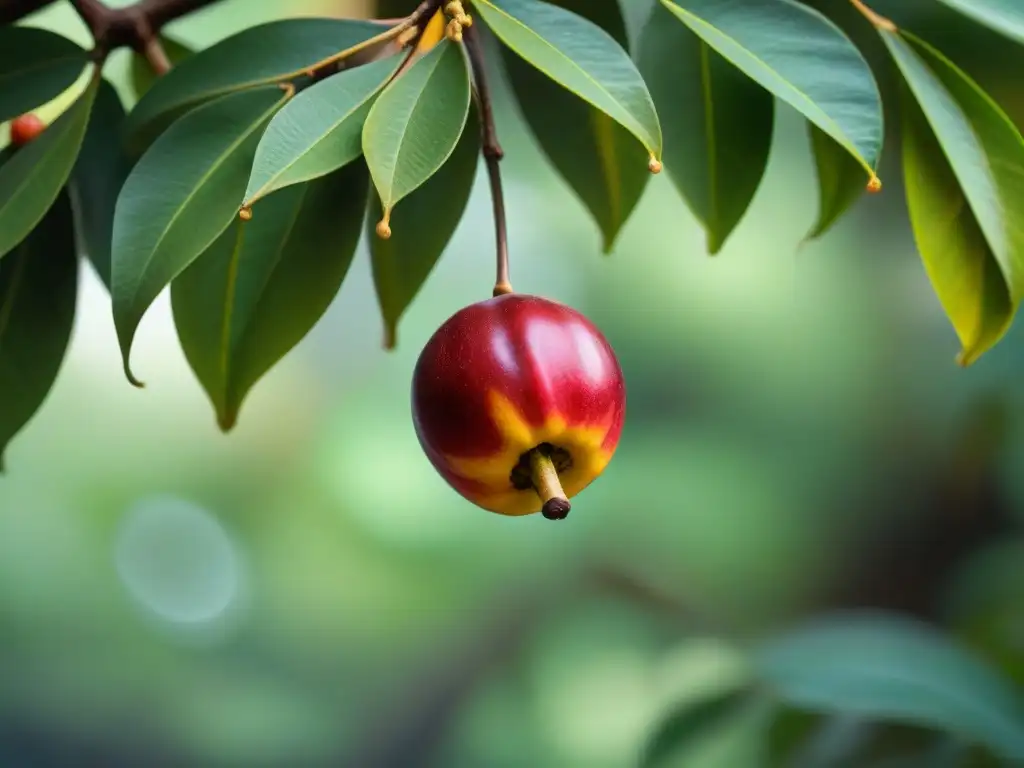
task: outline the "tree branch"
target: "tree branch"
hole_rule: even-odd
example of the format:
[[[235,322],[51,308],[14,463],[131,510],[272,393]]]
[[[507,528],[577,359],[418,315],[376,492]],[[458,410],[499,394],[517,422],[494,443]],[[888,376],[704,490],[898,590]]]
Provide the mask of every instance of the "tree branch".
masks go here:
[[[55,0],[0,0],[0,24],[11,24],[50,5]]]
[[[513,289],[510,281],[506,217],[502,182],[500,172],[500,161],[505,155],[497,137],[492,98],[486,72],[486,65],[480,37],[476,26],[468,26],[463,31],[465,44],[470,61],[475,85],[474,94],[478,107],[481,130],[482,151],[488,171],[493,205],[496,237],[496,280],[493,292],[494,296],[512,293]]]

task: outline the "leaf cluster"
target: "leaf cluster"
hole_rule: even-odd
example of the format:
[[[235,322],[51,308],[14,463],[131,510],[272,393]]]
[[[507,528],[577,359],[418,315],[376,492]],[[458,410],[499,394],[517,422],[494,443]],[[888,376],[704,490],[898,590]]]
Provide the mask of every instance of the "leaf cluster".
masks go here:
[[[288,19],[252,27],[198,52],[164,36],[161,43],[174,68],[157,78],[138,52],[131,66],[132,98],[123,99],[104,75],[105,51],[89,51],[46,29],[0,26],[0,120],[10,119],[76,89],[73,103],[31,145],[5,152],[0,171],[0,374],[0,451],[38,409],[56,376],[74,317],[74,295],[65,285],[76,261],[52,255],[59,246],[86,256],[108,288],[126,376],[141,385],[128,363],[137,328],[156,297],[170,287],[175,324],[187,360],[207,393],[223,429],[231,428],[251,387],[311,330],[336,295],[365,234],[388,347],[394,345],[399,322],[440,258],[464,214],[493,126],[478,72],[440,1],[423,3],[400,23],[320,18]],[[876,31],[901,82],[900,99],[885,106],[872,68],[844,28],[798,0],[659,0],[632,39],[619,0],[471,0],[464,8],[493,37],[519,113],[546,156],[591,215],[609,252],[661,165],[705,231],[710,254],[719,252],[740,223],[762,182],[771,149],[776,104],[784,103],[805,117],[817,172],[819,212],[807,238],[821,237],[868,191],[881,191],[878,169],[889,119],[900,121],[904,183],[913,232],[932,285],[960,340],[962,364],[974,361],[1006,334],[1024,290],[1024,139],[999,105],[941,51],[853,0],[856,23]],[[934,0],[1017,41],[1024,41],[1024,11],[1012,0]],[[39,281],[17,266],[37,251],[49,253]],[[35,350],[27,359],[13,354],[19,347]]]

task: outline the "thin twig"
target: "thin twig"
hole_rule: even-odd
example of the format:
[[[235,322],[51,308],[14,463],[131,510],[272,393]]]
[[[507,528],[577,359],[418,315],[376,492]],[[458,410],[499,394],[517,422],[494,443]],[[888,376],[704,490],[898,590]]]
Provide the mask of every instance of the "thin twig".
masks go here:
[[[477,27],[471,26],[464,29],[464,41],[471,65],[475,86],[473,92],[478,108],[480,122],[482,151],[488,173],[493,206],[496,240],[496,279],[493,291],[494,296],[512,293],[513,289],[510,280],[507,227],[503,189],[500,171],[500,162],[505,154],[498,140],[493,112],[493,103],[486,72],[486,64]]]
[[[861,0],[850,0],[851,4],[874,26],[878,29],[889,32],[898,32],[896,24],[889,19],[875,12]]]

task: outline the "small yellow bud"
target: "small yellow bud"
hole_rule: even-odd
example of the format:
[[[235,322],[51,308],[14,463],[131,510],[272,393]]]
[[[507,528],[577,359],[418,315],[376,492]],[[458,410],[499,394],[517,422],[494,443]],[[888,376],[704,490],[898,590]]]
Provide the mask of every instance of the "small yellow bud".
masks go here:
[[[652,155],[649,160],[648,167],[650,173],[654,174],[658,174],[662,171],[663,167],[662,162]]]
[[[239,211],[239,218],[243,221],[248,221],[252,219],[252,212],[251,208],[247,206],[243,206]]]
[[[880,192],[882,188],[882,183],[880,179],[876,176],[872,176],[869,181],[866,187],[867,192],[874,194]]]
[[[376,234],[382,239],[390,239],[392,232],[388,221],[389,217],[388,214],[385,214],[385,217],[375,226]]]

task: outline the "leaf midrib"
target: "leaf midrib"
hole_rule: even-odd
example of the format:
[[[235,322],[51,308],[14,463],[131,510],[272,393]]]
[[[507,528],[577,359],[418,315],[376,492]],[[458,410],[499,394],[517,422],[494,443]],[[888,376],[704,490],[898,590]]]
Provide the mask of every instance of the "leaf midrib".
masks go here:
[[[249,128],[240,134],[238,138],[229,145],[224,152],[217,156],[216,160],[199,179],[183,202],[176,210],[156,241],[144,263],[143,268],[138,271],[139,277],[132,292],[130,305],[134,306],[138,298],[139,291],[143,282],[142,278],[149,270],[168,233],[194,199],[197,191],[204,186],[223,163],[225,159],[236,151],[259,125],[266,120],[267,115],[273,113],[279,106],[289,98],[286,93],[282,98],[275,102],[273,106],[261,114],[259,119],[250,124]]]
[[[737,40],[714,25],[697,16],[690,11],[679,6],[672,0],[660,0],[663,4],[670,6],[669,10],[678,15],[685,15],[698,25],[712,30],[738,48],[744,51],[754,60],[766,69],[773,73],[795,93],[816,111],[825,116],[827,123],[843,138],[840,142],[857,160],[872,176],[874,171],[854,146],[846,134],[828,113],[822,109],[806,94],[787,79],[781,76],[776,69],[770,66],[752,51],[739,43]],[[802,6],[798,6],[801,12],[806,9]]]
[[[637,122],[627,107],[605,88],[585,70],[559,48],[537,33],[531,28],[503,9],[495,5],[489,0],[477,0],[506,18],[515,25],[520,27],[550,49],[554,51],[596,87],[600,91],[606,94],[618,108],[628,116],[631,122]],[[528,59],[531,65],[540,70],[550,78],[557,81],[549,70]]]

